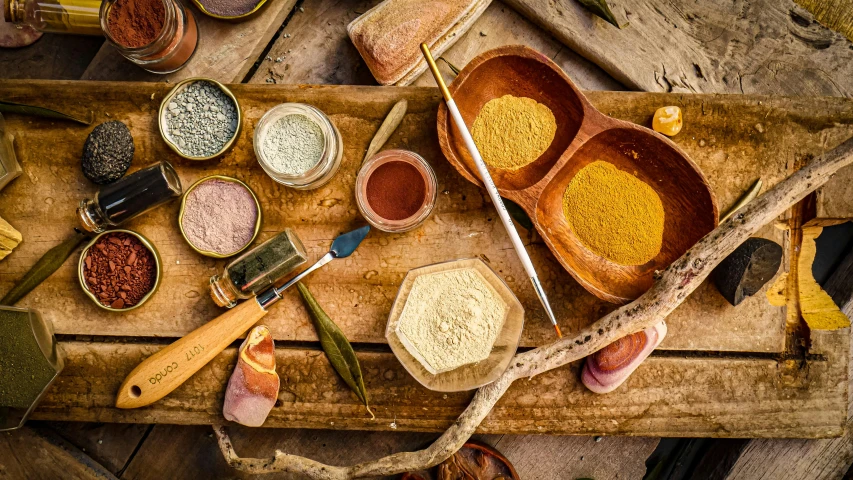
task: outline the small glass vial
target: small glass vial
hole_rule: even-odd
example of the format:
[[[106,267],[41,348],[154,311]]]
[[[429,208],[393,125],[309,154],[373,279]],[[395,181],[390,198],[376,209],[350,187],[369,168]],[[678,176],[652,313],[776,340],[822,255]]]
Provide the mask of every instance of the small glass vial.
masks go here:
[[[101,0],[4,0],[4,16],[7,22],[29,26],[41,32],[48,32],[99,36],[103,36],[99,16],[101,5]]]
[[[135,47],[124,45],[110,34],[111,30],[109,25],[110,11],[119,0],[104,0],[100,8],[100,24],[104,35],[111,44],[126,58],[149,72],[161,74],[171,73],[180,69],[189,61],[196,49],[198,42],[199,34],[196,22],[191,11],[187,9],[177,0],[162,0],[165,13],[165,18],[162,28],[153,41],[146,45]]]
[[[182,190],[180,179],[170,163],[163,161],[138,171],[101,188],[94,198],[81,201],[77,211],[81,226],[88,232],[99,233],[110,227],[115,227],[153,208],[170,200],[181,196]]]
[[[64,367],[64,353],[54,337],[52,322],[42,317],[34,310],[4,306],[0,306],[0,351],[3,357],[0,363],[0,431],[12,430],[21,427]]]
[[[13,145],[13,137],[7,130],[3,116],[0,113],[0,190],[2,190],[5,186],[22,173],[22,170],[17,160]]]
[[[307,254],[301,241],[292,230],[288,228],[245,253],[228,264],[221,275],[214,275],[210,280],[210,289],[211,297],[218,306],[233,308],[239,299],[247,299],[261,292],[306,262]]]
[[[356,201],[359,211],[372,226],[386,232],[406,232],[419,226],[429,217],[436,203],[438,186],[434,171],[426,160],[415,152],[395,149],[383,151],[374,155],[363,164],[356,179],[355,190]],[[413,189],[406,189],[401,179],[396,179],[386,171],[389,167],[398,169],[402,166],[410,180],[419,177],[423,182],[423,188],[417,191],[422,194],[415,197],[417,203],[412,202]],[[408,210],[405,214],[395,217],[382,216],[380,205],[371,205],[371,193],[382,192],[383,201],[386,205],[396,202],[405,202],[407,206],[397,205],[392,210]],[[386,177],[379,185],[371,185],[371,177]],[[403,173],[398,170],[397,174]]]
[[[306,190],[315,189],[327,183],[337,172],[340,166],[343,153],[343,144],[341,135],[329,118],[320,110],[310,105],[298,103],[285,103],[277,106],[268,111],[257,123],[254,135],[254,149],[259,163],[266,173],[277,182],[292,188],[300,190]],[[314,166],[300,174],[292,175],[277,170],[264,148],[266,140],[280,119],[291,115],[301,115],[307,118],[318,126],[323,135],[323,150],[319,160]]]

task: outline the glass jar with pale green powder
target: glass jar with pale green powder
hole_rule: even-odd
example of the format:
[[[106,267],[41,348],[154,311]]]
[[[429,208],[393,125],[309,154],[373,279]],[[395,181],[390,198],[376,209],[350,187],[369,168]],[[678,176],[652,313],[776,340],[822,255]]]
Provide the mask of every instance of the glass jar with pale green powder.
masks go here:
[[[310,105],[295,103],[286,103],[277,106],[267,112],[256,125],[254,137],[254,148],[258,161],[267,174],[277,182],[295,189],[307,190],[317,188],[328,182],[339,169],[343,151],[342,137],[325,113]]]

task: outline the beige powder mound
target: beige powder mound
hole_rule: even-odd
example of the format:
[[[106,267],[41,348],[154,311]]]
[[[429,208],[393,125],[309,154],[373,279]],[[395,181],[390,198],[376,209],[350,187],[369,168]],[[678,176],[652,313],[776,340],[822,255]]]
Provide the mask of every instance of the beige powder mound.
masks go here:
[[[548,149],[554,139],[557,127],[554,115],[548,107],[529,98],[504,95],[503,97],[492,99],[484,105],[475,119],[472,129],[472,136],[486,164],[492,168],[514,171],[532,163]]]
[[[397,332],[409,352],[422,363],[425,368],[434,374],[444,372],[487,359],[506,318],[507,307],[502,298],[479,272],[470,267],[423,275],[415,280],[400,318]]]

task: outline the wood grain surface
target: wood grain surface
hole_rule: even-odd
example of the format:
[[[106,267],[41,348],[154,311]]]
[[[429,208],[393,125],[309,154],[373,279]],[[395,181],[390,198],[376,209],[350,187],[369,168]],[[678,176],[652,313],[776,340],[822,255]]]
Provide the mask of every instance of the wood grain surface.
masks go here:
[[[270,0],[266,6],[257,14],[242,22],[234,23],[212,18],[202,13],[190,2],[184,2],[185,7],[191,10],[197,22],[199,34],[199,43],[193,56],[182,69],[174,73],[165,75],[150,73],[126,60],[113,46],[106,41],[82,75],[83,80],[114,80],[121,81],[176,82],[188,78],[200,76],[214,79],[222,83],[241,83],[293,8],[297,0]]]
[[[807,368],[800,369],[798,363],[763,358],[728,356],[653,356],[643,363],[621,388],[605,396],[594,394],[581,385],[579,375],[580,362],[514,384],[477,430],[481,433],[539,433],[585,435],[608,435],[819,438],[841,435],[846,409],[848,339],[846,333],[826,335],[819,359],[808,362]],[[376,419],[371,419],[362,404],[334,372],[321,350],[304,348],[277,348],[276,368],[281,378],[280,404],[271,411],[264,427],[415,431],[441,431],[451,424],[469,401],[473,392],[446,393],[428,391],[413,380],[391,353],[360,351],[358,355]],[[160,349],[160,345],[71,342],[62,342],[66,353],[66,368],[33,415],[33,419],[114,422],[190,424],[222,423],[221,408],[228,379],[236,358],[237,348],[227,349],[172,394],[148,407],[125,411],[114,407],[115,393],[123,377],[142,360]]]
[[[185,185],[208,173],[229,173],[249,183],[262,200],[265,216],[263,239],[287,225],[296,228],[313,258],[323,253],[334,236],[360,223],[350,190],[365,147],[390,107],[401,98],[407,98],[410,110],[388,147],[406,147],[422,153],[438,171],[440,196],[435,213],[423,227],[403,235],[373,233],[353,256],[313,275],[308,283],[325,309],[354,343],[383,345],[385,318],[403,275],[412,267],[481,253],[519,296],[528,312],[523,344],[530,347],[551,339],[547,322],[482,192],[456,174],[441,158],[433,128],[439,98],[436,89],[417,88],[233,86],[247,120],[236,148],[211,163],[179,160],[158,137],[153,114],[169,87],[161,84],[106,84],[49,82],[0,82],[0,92],[9,100],[53,104],[78,113],[94,107],[97,120],[118,119],[127,122],[137,142],[134,169],[160,159],[173,160]],[[644,124],[659,104],[678,104],[685,110],[685,129],[676,140],[704,170],[724,210],[760,175],[771,186],[784,176],[795,158],[819,153],[852,132],[843,120],[853,115],[853,101],[600,92],[588,94],[591,102],[605,114]],[[78,288],[73,259],[20,303],[38,308],[63,335],[146,337],[179,337],[221,313],[206,295],[207,277],[220,271],[224,263],[193,254],[175,228],[177,204],[158,209],[127,225],[151,238],[164,258],[164,282],[145,309],[110,316],[90,303]],[[74,223],[74,204],[95,191],[82,177],[76,160],[89,129],[64,123],[9,116],[25,174],[3,192],[14,201],[0,205],[0,214],[23,232],[26,241],[1,264],[0,288],[7,289],[45,250],[63,238]],[[484,431],[591,433],[596,432],[653,435],[779,435],[816,436],[836,434],[840,407],[839,391],[830,380],[812,381],[804,392],[820,389],[820,405],[793,409],[789,420],[774,427],[747,422],[744,427],[710,425],[704,413],[673,422],[676,409],[649,407],[650,391],[626,387],[624,394],[640,396],[638,406],[617,397],[603,400],[620,414],[599,423],[580,423],[574,413],[558,420],[534,420],[572,411],[570,404],[556,403],[536,414],[485,425]],[[269,107],[283,100],[313,103],[330,115],[346,140],[342,170],[328,186],[311,192],[294,192],[275,185],[255,163],[250,140],[253,125]],[[101,342],[85,348],[105,349],[115,357],[102,363],[114,367],[121,360],[128,369],[119,375],[113,370],[97,381],[101,394],[87,378],[101,364],[93,358],[74,382],[59,382],[54,402],[45,401],[40,418],[95,421],[207,423],[219,418],[217,401],[227,377],[208,379],[200,373],[187,384],[199,388],[185,400],[176,392],[150,408],[121,413],[111,407],[118,383],[150,348]],[[668,320],[671,332],[664,349],[778,353],[784,350],[784,317],[782,309],[768,306],[761,293],[734,310],[707,284]],[[612,307],[585,293],[558,265],[536,234],[529,232],[530,250],[565,332],[587,324]],[[377,401],[387,406],[388,424],[367,423],[356,403],[342,409],[320,402],[289,417],[271,417],[270,426],[348,428],[386,428],[393,419],[395,402]],[[715,376],[729,371],[766,377],[743,379],[744,384],[763,384],[758,395],[779,395],[769,374],[779,370],[773,357],[733,358],[734,364],[703,372],[704,380],[678,382],[686,397],[719,394]],[[317,341],[303,306],[293,291],[268,314],[268,324],[280,341]],[[350,394],[324,373],[300,378],[293,386],[296,397],[325,388],[325,401],[344,401]],[[411,414],[400,429],[438,429],[455,416],[468,397],[422,415]],[[688,357],[655,360],[695,370],[708,359]],[[765,409],[743,406],[730,413],[769,422]],[[378,354],[374,375],[400,366],[389,354]],[[418,387],[410,393],[400,392],[405,401],[430,393]],[[648,407],[654,419],[625,420]],[[724,404],[714,404],[707,415],[725,415]],[[287,352],[311,355],[300,343]],[[376,397],[395,394],[394,390],[377,387]],[[779,239],[779,232],[768,226],[764,234]],[[663,369],[660,376],[688,375]],[[773,401],[760,397],[756,405],[773,405]],[[768,125],[761,133],[754,126],[763,121]],[[578,386],[565,386],[564,391],[583,390]],[[830,141],[818,141],[814,130]],[[805,119],[803,111],[819,112]],[[810,364],[812,374],[821,369]]]
[[[812,95],[853,96],[853,52],[850,39],[817,23],[808,11],[796,5],[793,0],[746,0],[661,3],[653,0],[612,0],[608,2],[623,28],[619,29],[594,16],[579,3],[571,0],[506,0],[509,5],[552,34],[571,49],[594,62],[630,89],[646,91],[716,93]]]
[[[303,10],[295,13],[251,79],[250,83],[373,85],[377,83],[347,36],[346,25],[380,1],[362,0],[355,2],[343,0],[318,0],[303,5]],[[548,56],[569,73],[581,88],[596,90],[623,90],[624,88],[596,66],[562,45],[549,34],[543,31],[499,1],[493,1],[483,14],[459,40],[442,55],[461,69],[473,57],[489,49],[504,45],[521,44],[534,48]],[[430,74],[426,73],[412,83],[417,86],[436,86]],[[451,78],[452,74],[446,64],[439,62],[440,68]]]
[[[406,89],[234,86],[248,119],[237,147],[218,161],[196,163],[177,158],[159,138],[152,114],[168,87],[164,85],[125,84],[120,87],[91,89],[88,84],[35,84],[43,93],[35,94],[29,84],[5,83],[0,88],[6,97],[23,101],[62,102],[71,111],[98,104],[97,121],[119,118],[127,122],[136,139],[137,156],[132,169],[163,158],[175,162],[185,186],[209,173],[231,174],[247,182],[261,197],[266,216],[261,240],[287,226],[295,227],[314,259],[324,252],[333,237],[360,223],[351,189],[363,151],[390,106],[405,95],[409,100],[409,113],[387,146],[410,148],[423,154],[437,170],[441,194],[434,214],[421,229],[405,235],[373,233],[352,257],[311,277],[310,284],[318,299],[355,343],[384,343],[385,318],[403,275],[411,268],[445,260],[483,254],[517,294],[528,312],[522,345],[535,346],[552,338],[547,321],[481,191],[457,175],[441,158],[432,129],[438,98],[435,89]],[[676,140],[704,170],[724,210],[760,175],[769,186],[783,177],[795,157],[818,153],[852,132],[850,126],[834,120],[853,115],[851,101],[842,101],[615,93],[590,93],[589,98],[606,114],[643,124],[659,104],[677,103],[685,110],[686,127]],[[20,303],[40,308],[61,334],[180,337],[223,312],[207,297],[207,279],[225,264],[193,253],[175,227],[178,204],[159,208],[127,225],[151,238],[164,257],[163,285],[145,308],[112,317],[91,304],[79,289],[73,259]],[[19,201],[0,204],[0,215],[21,231],[26,239],[0,267],[0,289],[7,290],[42,253],[62,239],[74,224],[74,207],[78,200],[94,194],[94,187],[83,179],[76,161],[89,128],[9,116],[9,123],[17,138],[17,149],[26,173],[3,192]],[[251,126],[269,106],[283,100],[306,101],[326,110],[344,134],[346,150],[342,170],[328,186],[311,192],[293,192],[272,182],[257,165],[250,147]],[[782,309],[768,306],[760,293],[734,310],[708,284],[669,318],[671,334],[661,348],[722,351],[781,351],[784,344]],[[531,254],[566,332],[589,323],[611,307],[589,295],[559,266],[536,234],[529,233]],[[279,340],[313,341],[317,339],[297,295],[288,293],[266,318]],[[768,226],[763,234],[784,243],[783,234]],[[807,120],[800,119],[804,108],[822,112]],[[769,124],[762,135],[753,128],[760,121]],[[818,130],[829,142],[822,142],[809,131]]]
[[[0,475],[7,478],[37,478],[42,479],[57,478],[79,480],[113,480],[117,478],[107,469],[92,459],[77,447],[69,443],[54,433],[48,430],[25,427],[15,431],[0,433]]]

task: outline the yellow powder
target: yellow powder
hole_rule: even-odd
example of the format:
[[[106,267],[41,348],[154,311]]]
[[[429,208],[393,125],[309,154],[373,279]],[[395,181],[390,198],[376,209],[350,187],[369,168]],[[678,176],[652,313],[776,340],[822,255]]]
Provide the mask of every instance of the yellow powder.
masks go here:
[[[581,169],[570,182],[563,195],[563,211],[570,226],[584,246],[600,256],[623,265],[641,265],[653,259],[661,250],[664,225],[664,209],[658,194],[648,184],[604,161],[595,161]]]
[[[472,136],[486,164],[491,167],[512,171],[517,170],[533,162],[547,150],[554,138],[556,130],[556,121],[551,109],[529,98],[507,95],[491,100],[485,104],[475,119],[472,130]]]

